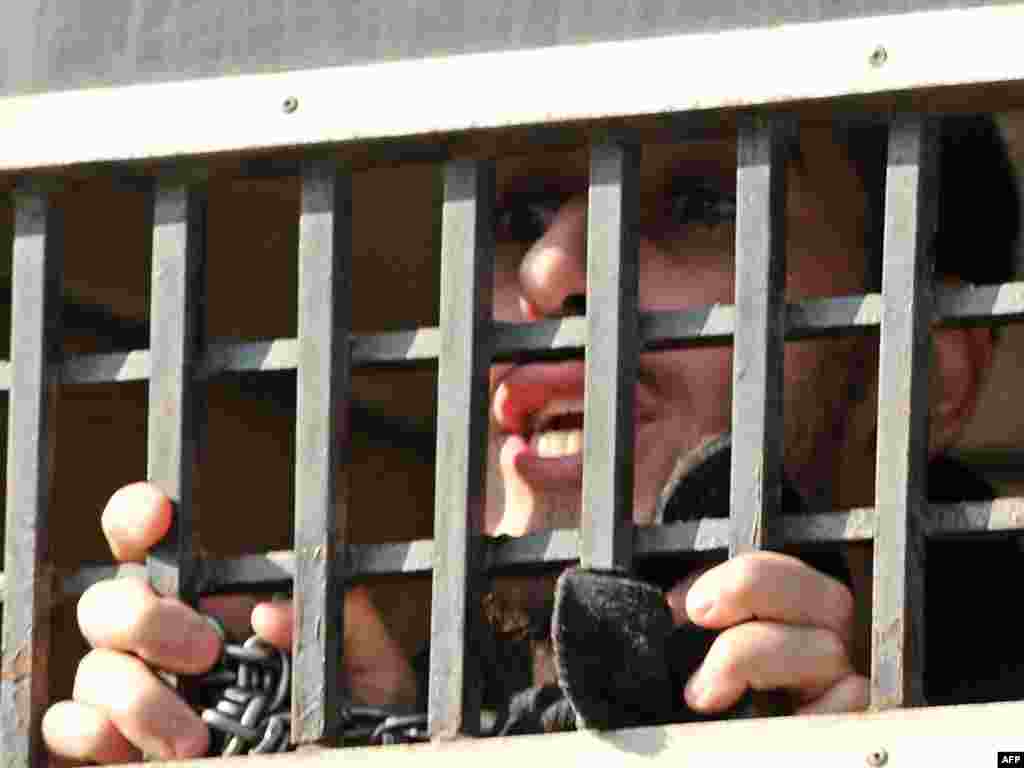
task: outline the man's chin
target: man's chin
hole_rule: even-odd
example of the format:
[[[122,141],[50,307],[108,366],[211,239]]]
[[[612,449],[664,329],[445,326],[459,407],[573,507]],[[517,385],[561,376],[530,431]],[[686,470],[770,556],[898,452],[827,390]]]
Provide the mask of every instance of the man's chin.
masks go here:
[[[505,496],[501,511],[496,517],[495,525],[487,532],[492,535],[505,535],[517,537],[545,530],[577,527],[580,516],[580,492],[578,488],[573,492],[539,492],[534,489],[520,485],[514,492],[510,488]]]

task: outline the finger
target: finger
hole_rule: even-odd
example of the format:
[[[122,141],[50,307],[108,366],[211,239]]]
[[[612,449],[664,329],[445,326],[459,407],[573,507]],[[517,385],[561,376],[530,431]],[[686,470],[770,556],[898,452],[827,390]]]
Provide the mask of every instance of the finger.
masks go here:
[[[143,752],[165,760],[199,757],[207,752],[209,735],[205,724],[172,689],[163,684],[142,661],[132,656],[98,648],[86,655],[80,663],[74,685],[74,701],[96,708],[107,716],[128,741]]]
[[[176,599],[158,596],[144,581],[126,578],[96,583],[84,593],[78,603],[79,626],[88,642],[94,647],[134,654],[149,663],[171,673],[198,674],[211,668],[220,655],[221,643],[216,631],[201,615]]]
[[[685,608],[687,616],[696,623],[711,628],[725,628],[753,619],[827,628],[847,639],[852,629],[854,602],[849,589],[839,581],[814,569],[796,557],[772,552],[759,552],[731,559],[709,570],[692,584],[685,595]]]
[[[703,574],[710,570],[711,566],[707,566],[694,571],[674,586],[666,595],[667,600],[674,624],[678,626],[693,623],[686,610],[686,600],[691,587]]]
[[[165,494],[153,485],[140,482],[123,487],[113,494],[103,511],[101,518],[101,526],[115,559],[124,562],[136,562],[144,560],[147,551],[167,533],[170,527],[173,515],[171,502]]]
[[[254,606],[251,617],[251,624],[254,632],[267,642],[283,650],[292,650],[293,615],[292,602],[288,601],[259,602]]]
[[[45,744],[51,752],[58,756],[78,761],[89,761],[101,764],[135,762],[141,761],[143,755],[117,729],[109,717],[94,707],[74,701],[62,701],[55,704],[45,713],[42,723],[42,733]]]
[[[701,665],[688,682],[684,692],[687,703],[695,710],[705,712],[722,711],[734,705],[748,689],[761,690],[785,689],[794,692],[801,700],[810,701],[853,672],[844,644],[834,632],[824,629],[758,621],[744,623],[722,632],[715,640]]]
[[[373,705],[398,704],[414,704],[416,695],[411,667],[400,647],[391,636],[370,599],[369,591],[364,587],[356,587],[346,592],[344,599],[344,632],[343,647],[345,676],[354,697],[359,703]],[[276,647],[287,649],[291,647],[294,615],[291,601],[260,603],[253,611],[252,624],[257,634]]]
[[[842,679],[819,697],[797,709],[796,714],[817,714],[857,712],[866,710],[870,702],[870,683],[866,677],[854,674]]]

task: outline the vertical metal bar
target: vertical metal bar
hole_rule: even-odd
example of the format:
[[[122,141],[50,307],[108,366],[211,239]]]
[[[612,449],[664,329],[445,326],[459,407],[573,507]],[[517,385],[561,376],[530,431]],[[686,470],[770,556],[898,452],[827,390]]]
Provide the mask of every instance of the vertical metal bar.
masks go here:
[[[592,146],[591,156],[587,243],[587,280],[588,300],[585,374],[584,457],[580,561],[584,568],[629,570],[632,556],[631,530],[633,499],[634,405],[639,346],[637,310],[638,278],[638,238],[637,234],[639,165],[640,153],[637,147],[609,143]]]
[[[429,729],[433,739],[454,739],[459,733],[476,734],[479,729],[479,673],[474,653],[467,653],[473,642],[479,566],[478,531],[483,510],[487,430],[487,394],[493,295],[493,254],[492,213],[495,177],[492,163],[456,159],[445,166],[442,244],[439,370],[433,584],[429,695]]]
[[[920,526],[927,469],[929,345],[932,304],[932,260],[928,251],[936,221],[936,141],[933,127],[923,116],[900,117],[891,124],[886,189],[876,481],[877,527],[874,542],[873,637],[872,658],[872,707],[878,709],[923,704],[922,678],[924,630],[923,599],[924,538]]]
[[[149,381],[147,478],[170,497],[175,509],[172,529],[147,557],[147,572],[155,590],[192,604],[196,603],[199,572],[194,514],[193,475],[198,458],[198,434],[201,405],[195,381],[196,369],[201,360],[202,304],[205,249],[206,207],[205,192],[196,187],[168,181],[156,185],[153,208],[150,340],[151,375]]]
[[[52,576],[49,566],[49,516],[52,486],[55,415],[59,379],[61,283],[63,252],[60,216],[45,192],[27,188],[15,194],[11,348],[12,364],[9,397],[5,554],[6,598],[4,612],[0,761],[5,767],[29,768],[47,763],[40,736],[40,724],[47,704]]]
[[[730,557],[765,547],[766,523],[780,507],[783,452],[783,349],[785,330],[785,223],[786,177],[782,125],[754,115],[741,121],[738,135],[736,192],[737,206],[735,252],[735,297],[736,317],[733,354],[732,441]]]
[[[294,518],[295,555],[292,711],[292,741],[302,745],[333,737],[338,731],[343,627],[343,581],[337,556],[338,536],[346,532],[345,494],[336,494],[336,470],[347,448],[348,432],[344,417],[348,406],[350,374],[348,337],[350,305],[351,221],[351,176],[328,162],[313,162],[304,169],[299,233],[298,344],[295,505]]]

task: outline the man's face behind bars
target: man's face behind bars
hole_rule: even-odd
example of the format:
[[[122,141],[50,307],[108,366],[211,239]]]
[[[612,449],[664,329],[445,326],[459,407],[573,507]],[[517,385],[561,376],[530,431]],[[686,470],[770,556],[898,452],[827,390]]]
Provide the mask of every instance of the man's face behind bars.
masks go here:
[[[493,366],[491,376],[491,412],[485,530],[513,534],[577,524],[581,497],[584,364],[580,361]],[[682,145],[645,147],[642,160],[639,301],[642,310],[684,309],[734,301],[736,142],[714,141]],[[577,312],[586,288],[587,153],[560,153],[511,160],[499,165],[495,318],[512,323]],[[872,483],[877,340],[862,337],[788,343],[785,354],[785,437],[787,473],[807,498],[825,507],[871,502],[850,491],[870,492]],[[799,150],[789,163],[787,211],[787,296],[791,301],[807,297],[855,294],[865,292],[864,191],[843,147],[834,141],[830,127],[803,129]],[[640,355],[636,400],[634,520],[652,523],[657,498],[678,458],[712,436],[730,429],[732,356],[731,347],[686,349]]]

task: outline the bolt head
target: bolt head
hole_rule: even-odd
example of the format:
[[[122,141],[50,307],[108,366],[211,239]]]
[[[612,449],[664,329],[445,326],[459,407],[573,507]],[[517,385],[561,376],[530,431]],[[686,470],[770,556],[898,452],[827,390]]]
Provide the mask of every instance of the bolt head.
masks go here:
[[[872,768],[879,768],[887,763],[888,757],[887,751],[881,748],[868,753],[866,760],[866,764]]]
[[[887,50],[882,46],[877,46],[868,59],[872,67],[882,67],[887,62],[888,56]]]
[[[287,97],[282,104],[282,111],[287,114],[294,113],[298,108],[298,99],[294,97]]]

